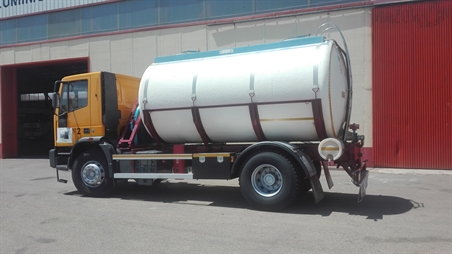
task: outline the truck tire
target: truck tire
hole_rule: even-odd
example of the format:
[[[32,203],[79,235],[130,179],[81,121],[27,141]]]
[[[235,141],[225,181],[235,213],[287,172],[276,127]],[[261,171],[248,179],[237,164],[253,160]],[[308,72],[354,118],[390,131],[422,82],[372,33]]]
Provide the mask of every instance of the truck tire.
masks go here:
[[[244,164],[240,174],[239,182],[242,194],[248,202],[254,207],[261,210],[274,211],[282,210],[293,203],[299,192],[299,172],[295,167],[288,157],[275,151],[264,151],[253,154]]]
[[[110,177],[106,160],[105,156],[101,150],[95,149],[90,150],[82,153],[78,156],[74,162],[72,172],[72,176],[73,182],[78,191],[87,196],[98,197],[104,196],[109,194],[114,189],[113,181]]]

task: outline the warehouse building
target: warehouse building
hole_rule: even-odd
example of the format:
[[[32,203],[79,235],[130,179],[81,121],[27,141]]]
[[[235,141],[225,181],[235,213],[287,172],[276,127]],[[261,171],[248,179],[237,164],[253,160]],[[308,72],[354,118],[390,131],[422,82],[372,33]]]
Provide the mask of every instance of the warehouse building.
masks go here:
[[[53,109],[48,94],[54,91],[54,82],[68,75],[92,71],[107,71],[140,77],[156,56],[173,55],[188,51],[203,51],[274,42],[297,36],[315,35],[318,27],[327,21],[339,26],[346,39],[350,52],[354,85],[352,121],[360,124],[360,133],[366,136],[363,154],[371,166],[384,167],[452,169],[452,149],[449,144],[452,140],[452,59],[451,41],[452,21],[452,1],[444,0],[420,1],[368,0],[134,0],[0,0],[0,158],[43,156],[53,146],[52,121]],[[324,35],[334,38],[341,44],[338,32],[332,31]]]

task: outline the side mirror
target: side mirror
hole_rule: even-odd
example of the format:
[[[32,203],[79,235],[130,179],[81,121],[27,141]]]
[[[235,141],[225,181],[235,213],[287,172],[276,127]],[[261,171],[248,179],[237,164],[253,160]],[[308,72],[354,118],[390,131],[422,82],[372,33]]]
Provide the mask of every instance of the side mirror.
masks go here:
[[[51,94],[52,104],[53,108],[55,109],[59,107],[59,100],[60,98],[58,93],[55,92]]]

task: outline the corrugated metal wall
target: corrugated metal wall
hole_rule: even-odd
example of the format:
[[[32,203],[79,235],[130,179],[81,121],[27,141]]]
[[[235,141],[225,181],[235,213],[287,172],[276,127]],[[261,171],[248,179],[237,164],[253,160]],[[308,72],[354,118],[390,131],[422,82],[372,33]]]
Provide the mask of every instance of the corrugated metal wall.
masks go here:
[[[415,168],[452,169],[452,1],[448,0],[428,1],[379,7],[374,8],[372,16],[373,58],[373,151],[374,166],[384,167]]]

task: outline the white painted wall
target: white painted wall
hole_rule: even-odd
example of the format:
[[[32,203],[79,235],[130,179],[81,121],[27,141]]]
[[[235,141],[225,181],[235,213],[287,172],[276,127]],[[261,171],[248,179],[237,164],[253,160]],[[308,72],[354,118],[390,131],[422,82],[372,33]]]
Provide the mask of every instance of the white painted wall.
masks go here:
[[[202,51],[220,49],[278,41],[297,36],[316,33],[316,29],[323,23],[329,21],[334,23],[340,27],[346,39],[350,52],[354,84],[353,108],[351,121],[360,124],[361,129],[358,133],[366,135],[366,147],[372,147],[372,96],[371,35],[371,8],[354,9],[276,18],[254,21],[207,26],[205,25],[157,30],[105,36],[38,44],[28,46],[4,48],[0,49],[0,65],[36,62],[69,58],[89,57],[91,71],[108,71],[140,77],[149,64],[151,64],[156,56],[173,55],[189,50],[198,50]],[[334,38],[340,42],[338,32],[332,32],[324,35]]]

